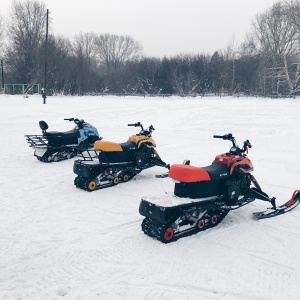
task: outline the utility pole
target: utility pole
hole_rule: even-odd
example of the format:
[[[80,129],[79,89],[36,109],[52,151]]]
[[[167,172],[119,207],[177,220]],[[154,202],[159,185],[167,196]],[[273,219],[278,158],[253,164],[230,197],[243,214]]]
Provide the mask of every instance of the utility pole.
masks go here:
[[[48,21],[49,9],[47,9],[46,18],[46,32],[45,49],[45,61],[44,78],[44,88],[42,90],[43,104],[46,104],[47,82],[47,65],[48,47]]]
[[[2,82],[2,86],[3,94],[5,92],[4,89],[4,70],[3,63],[3,59],[1,59],[1,68]]]

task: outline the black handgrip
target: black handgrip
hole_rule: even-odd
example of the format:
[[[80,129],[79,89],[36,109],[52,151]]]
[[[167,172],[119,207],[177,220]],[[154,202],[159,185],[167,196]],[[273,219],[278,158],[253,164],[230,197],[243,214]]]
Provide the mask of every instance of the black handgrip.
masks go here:
[[[73,118],[64,118],[64,120],[73,121],[75,119]]]
[[[132,126],[136,127],[141,126],[142,127],[140,122],[139,122],[132,124],[128,124],[128,126]]]
[[[229,140],[234,141],[234,138],[231,133],[227,134],[226,134],[222,136],[216,135],[212,136],[215,138],[221,138],[225,140]]]
[[[246,140],[244,143],[247,147],[252,148],[252,146],[249,140]]]

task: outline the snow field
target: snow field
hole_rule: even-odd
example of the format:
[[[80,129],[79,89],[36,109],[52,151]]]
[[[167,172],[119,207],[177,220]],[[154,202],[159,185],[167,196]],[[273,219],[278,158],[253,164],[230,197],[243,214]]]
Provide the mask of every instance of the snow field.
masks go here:
[[[139,215],[138,208],[142,196],[169,193],[173,192],[173,183],[169,178],[155,179],[155,174],[165,173],[165,169],[157,167],[144,171],[129,182],[90,193],[76,188],[73,184],[75,176],[72,170],[74,159],[48,164],[38,162],[25,140],[24,134],[40,134],[39,121],[44,120],[48,123],[50,131],[68,131],[74,125],[62,119],[70,117],[82,118],[96,127],[105,140],[124,142],[139,130],[126,124],[140,121],[145,126],[154,125],[153,139],[158,143],[156,149],[163,160],[171,164],[190,159],[192,165],[205,166],[210,165],[215,156],[229,150],[230,142],[211,138],[215,134],[233,133],[239,146],[248,138],[253,146],[248,152],[254,166],[254,175],[263,189],[271,196],[276,196],[278,205],[289,200],[294,190],[300,188],[299,136],[300,128],[300,103],[299,99],[225,98],[180,98],[96,97],[47,97],[47,104],[43,105],[41,96],[31,96],[27,99],[17,96],[0,95],[0,134],[1,138],[0,207],[1,224],[0,229],[0,299],[83,299],[131,299],[135,300],[213,299],[237,300],[268,299],[299,299],[300,261],[300,207],[277,218],[256,221],[251,212],[264,210],[269,204],[258,200],[238,210],[230,212],[218,226],[201,233],[165,245],[143,234],[140,227],[143,217]]]

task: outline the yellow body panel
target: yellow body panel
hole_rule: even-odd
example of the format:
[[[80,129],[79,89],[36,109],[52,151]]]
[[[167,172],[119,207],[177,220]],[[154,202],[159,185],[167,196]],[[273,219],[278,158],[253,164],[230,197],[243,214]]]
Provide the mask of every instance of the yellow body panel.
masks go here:
[[[143,143],[151,143],[153,147],[156,147],[156,144],[154,140],[145,135],[132,135],[128,138],[128,142],[133,142],[138,145],[139,148]]]
[[[117,143],[106,141],[99,140],[94,143],[94,149],[97,150],[105,151],[109,152],[116,151],[114,152],[119,152],[123,151],[121,146]]]

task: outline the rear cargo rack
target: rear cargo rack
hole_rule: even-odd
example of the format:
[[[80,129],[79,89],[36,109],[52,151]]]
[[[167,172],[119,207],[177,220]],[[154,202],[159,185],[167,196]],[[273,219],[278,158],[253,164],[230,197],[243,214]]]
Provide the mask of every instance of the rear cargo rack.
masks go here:
[[[47,144],[48,140],[42,135],[25,135],[26,139],[29,144],[30,147],[47,146],[48,142]]]
[[[86,150],[80,153],[78,153],[78,155],[81,159],[79,160],[86,161],[94,161],[94,159],[97,159],[98,161],[98,157],[100,152],[99,150],[89,149],[90,150]]]

